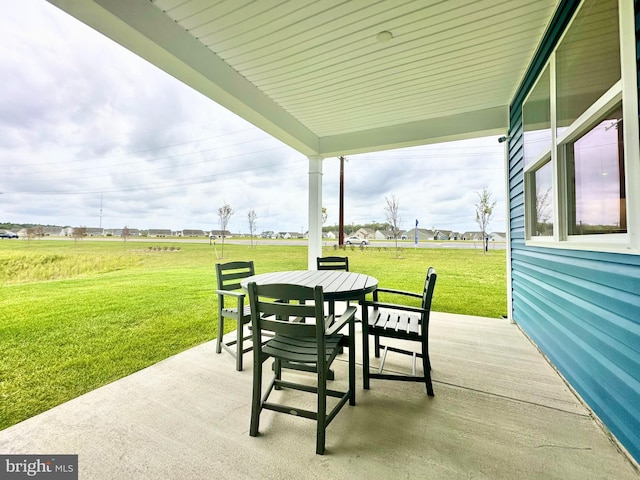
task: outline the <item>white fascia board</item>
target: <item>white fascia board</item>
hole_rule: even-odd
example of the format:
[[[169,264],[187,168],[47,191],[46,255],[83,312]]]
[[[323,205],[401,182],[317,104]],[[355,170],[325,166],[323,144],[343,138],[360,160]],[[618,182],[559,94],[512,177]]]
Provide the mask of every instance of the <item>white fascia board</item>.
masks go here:
[[[505,105],[447,116],[412,122],[398,125],[324,137],[320,137],[320,155],[325,158],[343,155],[348,155],[423,145],[495,135],[505,135],[508,128],[509,108]]]
[[[120,44],[249,122],[305,155],[317,155],[319,147],[318,137],[233,69],[215,54],[146,0],[47,0],[52,4]]]

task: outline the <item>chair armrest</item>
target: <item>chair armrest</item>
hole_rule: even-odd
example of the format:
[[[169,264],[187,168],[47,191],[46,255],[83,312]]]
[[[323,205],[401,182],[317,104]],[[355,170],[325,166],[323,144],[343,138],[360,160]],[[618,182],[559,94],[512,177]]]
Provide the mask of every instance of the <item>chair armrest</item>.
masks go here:
[[[238,298],[238,299],[246,296],[247,294],[243,292],[232,291],[224,290],[216,290],[215,293],[219,295],[225,295],[234,297]]]
[[[427,310],[421,307],[411,306],[380,302],[365,301],[361,303],[362,307],[365,308],[371,306],[375,310],[380,308],[384,308],[396,310],[399,310],[421,314],[429,312]]]
[[[422,294],[421,293],[417,293],[399,290],[384,288],[378,288],[374,291],[380,293],[380,292],[400,295],[409,296],[417,298],[422,298]]]
[[[344,313],[338,317],[334,322],[326,331],[326,335],[333,335],[343,328],[348,322],[353,321],[357,310],[355,306],[351,306],[346,309]]]

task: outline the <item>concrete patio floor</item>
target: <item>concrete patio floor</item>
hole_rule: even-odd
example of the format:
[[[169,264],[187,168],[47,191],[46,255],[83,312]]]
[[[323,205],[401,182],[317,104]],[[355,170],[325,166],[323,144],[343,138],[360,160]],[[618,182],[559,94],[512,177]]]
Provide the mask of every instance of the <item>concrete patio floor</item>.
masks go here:
[[[260,436],[253,438],[248,435],[251,389],[251,356],[247,353],[244,372],[235,372],[233,359],[227,354],[216,355],[214,342],[205,343],[0,432],[0,453],[33,454],[79,454],[79,479],[360,479],[640,479],[640,473],[592,417],[539,352],[517,328],[505,320],[432,313],[431,346],[435,397],[428,398],[422,384],[373,380],[369,391],[362,390],[362,370],[358,368],[357,406],[344,408],[327,430],[327,454],[315,455],[315,422],[267,411],[261,416]],[[384,369],[410,370],[410,358],[390,353]],[[346,352],[335,364],[338,388],[346,379]]]

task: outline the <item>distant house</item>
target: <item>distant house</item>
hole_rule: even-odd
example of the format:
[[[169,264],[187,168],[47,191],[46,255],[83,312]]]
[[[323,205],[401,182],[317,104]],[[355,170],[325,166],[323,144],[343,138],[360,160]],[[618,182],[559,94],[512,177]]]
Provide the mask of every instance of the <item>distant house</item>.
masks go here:
[[[427,229],[423,229],[417,228],[418,236],[418,241],[426,241],[433,240],[435,235],[434,231]],[[415,235],[416,229],[414,228],[406,232],[407,239],[411,240],[415,240]]]
[[[361,228],[351,235],[361,238],[366,239],[374,239],[375,237],[375,233],[372,229]]]
[[[194,229],[185,229],[183,230],[182,231],[182,236],[185,237],[204,237],[206,233],[202,230]]]
[[[60,227],[43,227],[43,232],[44,236],[64,236],[63,229]]]
[[[479,231],[468,231],[463,233],[462,232],[461,239],[464,240],[468,240],[479,241],[483,240],[483,233]]]
[[[278,231],[277,238],[288,239],[292,239],[302,238],[303,236],[304,235],[298,232],[279,232]]]
[[[275,233],[272,231],[263,231],[260,235],[260,237],[265,238],[275,238]]]
[[[86,231],[86,235],[92,237],[104,236],[104,229],[102,228],[87,228]]]
[[[450,230],[441,230],[439,229],[434,232],[434,240],[449,240],[453,239],[454,236],[452,231]]]
[[[332,239],[336,239],[337,237],[337,235],[332,231],[330,231],[325,234],[325,238]]]
[[[148,236],[151,237],[168,237],[172,236],[172,232],[171,229],[149,229],[148,232]]]
[[[495,241],[502,242],[506,241],[506,233],[504,232],[493,232],[489,234],[489,240],[491,241]]]
[[[210,239],[211,238],[231,238],[232,234],[227,230],[211,230],[209,234]],[[203,234],[204,236],[204,231]]]

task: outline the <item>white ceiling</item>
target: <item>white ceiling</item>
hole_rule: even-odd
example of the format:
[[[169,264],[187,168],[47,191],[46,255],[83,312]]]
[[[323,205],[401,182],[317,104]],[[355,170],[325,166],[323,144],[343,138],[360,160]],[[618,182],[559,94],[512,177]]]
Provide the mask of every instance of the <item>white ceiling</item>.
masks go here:
[[[489,135],[507,133],[508,107],[557,5],[558,0],[136,0],[48,0],[54,4],[306,155],[334,156]],[[388,42],[378,42],[377,35],[386,30],[393,35]]]

